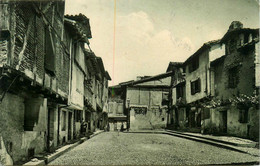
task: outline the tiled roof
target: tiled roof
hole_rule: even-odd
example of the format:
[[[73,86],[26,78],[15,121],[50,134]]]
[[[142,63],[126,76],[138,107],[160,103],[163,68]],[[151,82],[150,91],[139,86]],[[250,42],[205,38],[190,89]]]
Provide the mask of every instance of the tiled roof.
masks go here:
[[[79,15],[65,15],[64,17],[68,19],[73,20],[77,22],[79,27],[80,27],[81,30],[82,28],[83,33],[85,33],[87,37],[88,38],[92,38],[91,28],[90,27],[89,18],[88,18],[84,15],[80,13]]]
[[[213,45],[218,44],[220,43],[220,39],[216,40],[213,40],[205,43],[192,55],[183,63],[185,64],[190,61],[193,57],[197,56],[199,53],[207,48],[209,48]]]
[[[168,77],[172,75],[172,71],[166,73],[164,73],[157,75],[147,78],[135,81],[131,80],[133,81],[123,82],[125,83],[120,83],[119,85],[123,86],[127,86],[136,85],[137,84],[146,82],[160,79]]]
[[[172,71],[174,67],[182,67],[183,63],[184,62],[170,62],[167,68],[166,72]]]
[[[255,34],[259,33],[259,28],[254,29],[248,28],[238,28],[240,29],[235,29],[227,31],[227,32],[223,37],[221,40],[221,42],[225,42],[229,37],[235,34],[237,34],[243,32],[248,32],[255,33]]]

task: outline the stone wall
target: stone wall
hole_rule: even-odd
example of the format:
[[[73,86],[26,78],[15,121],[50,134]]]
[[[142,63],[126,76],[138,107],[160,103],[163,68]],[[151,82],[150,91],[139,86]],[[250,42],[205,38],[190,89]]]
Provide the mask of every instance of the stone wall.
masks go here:
[[[41,97],[35,98],[27,98],[27,99],[23,96],[7,93],[1,105],[0,110],[0,132],[3,139],[8,152],[12,158],[13,161],[16,162],[20,160],[25,160],[29,157],[29,154],[37,154],[45,150],[46,150],[46,141],[47,119],[46,121],[47,113],[47,100]],[[29,128],[24,128],[25,124],[34,124]],[[27,119],[29,115],[25,112],[31,112],[30,116],[31,122]],[[27,101],[32,101],[28,104]],[[30,108],[30,110],[27,109]]]
[[[259,140],[259,110],[254,107],[250,107],[248,110],[248,118],[247,122],[239,122],[240,110],[242,110],[235,105],[231,105],[229,106],[213,108],[210,109],[210,117],[206,119],[202,120],[202,132],[206,133],[219,134],[224,134],[241,137],[245,138],[249,138],[255,140]],[[222,130],[223,123],[222,114],[226,111],[227,113],[227,122],[226,124],[227,128],[226,132]]]
[[[255,49],[256,48],[252,47],[254,49],[251,49],[246,52],[239,52],[235,50],[230,54],[224,58],[221,62],[214,66],[214,71],[215,75],[214,80],[214,84],[215,96],[219,99],[227,100],[227,99],[231,98],[240,94],[248,95],[252,95],[254,91],[255,85],[255,63],[254,65],[255,57]],[[229,76],[228,78],[229,72],[229,70],[231,70],[235,67],[237,67],[238,79],[238,83],[236,87],[232,88],[229,87],[228,82]]]
[[[119,102],[121,103],[114,101],[109,101],[108,105],[109,111],[108,110],[110,116],[111,115],[115,115],[120,114],[118,115],[123,115],[124,112],[123,103]]]
[[[5,37],[0,41],[1,52],[0,55],[0,66],[3,64],[7,64],[12,68],[24,73],[28,77],[36,83],[42,86],[49,87],[54,91],[67,99],[68,94],[69,66],[69,57],[61,43],[63,27],[64,2],[62,1],[51,5],[50,2],[31,3],[25,2],[14,3],[10,2],[0,5],[3,10],[0,14],[1,20],[6,21],[0,25],[2,30],[3,29],[10,34]],[[47,78],[45,66],[46,62],[45,58],[46,52],[45,48],[47,44],[53,44],[53,48],[55,53],[55,58],[47,63],[55,63],[54,72],[54,77],[51,79]],[[50,5],[48,9],[43,13],[40,9],[39,5],[43,8]],[[51,38],[52,43],[46,43],[47,36],[52,36]],[[46,28],[46,24],[52,24],[53,29]],[[11,37],[7,40],[9,45],[6,51],[6,40],[3,39]],[[47,29],[51,32],[45,33]],[[10,18],[7,22],[6,18]],[[47,23],[44,19],[48,19]],[[41,14],[37,14],[38,11]]]

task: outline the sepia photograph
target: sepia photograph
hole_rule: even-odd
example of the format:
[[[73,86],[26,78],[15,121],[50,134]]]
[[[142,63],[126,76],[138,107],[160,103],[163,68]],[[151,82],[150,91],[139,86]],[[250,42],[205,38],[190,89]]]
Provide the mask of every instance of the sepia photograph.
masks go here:
[[[259,53],[260,1],[256,0],[0,0],[0,166],[11,165],[121,165],[138,166],[147,165],[260,165],[259,126],[260,118],[259,97],[260,85],[260,57]]]

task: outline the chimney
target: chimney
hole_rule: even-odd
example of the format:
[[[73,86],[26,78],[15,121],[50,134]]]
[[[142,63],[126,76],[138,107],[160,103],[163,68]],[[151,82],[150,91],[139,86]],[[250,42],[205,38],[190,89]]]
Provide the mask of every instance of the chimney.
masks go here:
[[[233,21],[229,27],[229,30],[227,31],[231,31],[237,29],[242,29],[243,28],[243,24],[239,21]]]
[[[142,79],[142,77],[141,76],[137,76],[137,81]]]

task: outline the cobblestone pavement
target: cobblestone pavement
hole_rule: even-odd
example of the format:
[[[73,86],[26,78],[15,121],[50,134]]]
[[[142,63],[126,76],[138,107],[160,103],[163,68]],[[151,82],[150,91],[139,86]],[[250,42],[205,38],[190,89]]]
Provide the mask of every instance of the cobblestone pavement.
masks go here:
[[[242,163],[246,162],[259,161],[259,158],[251,155],[241,153],[219,148],[217,147],[189,140],[167,135],[159,134],[153,134],[119,133],[119,137],[117,132],[104,132],[83,143],[48,164],[51,165],[187,165],[210,164],[215,164]]]

